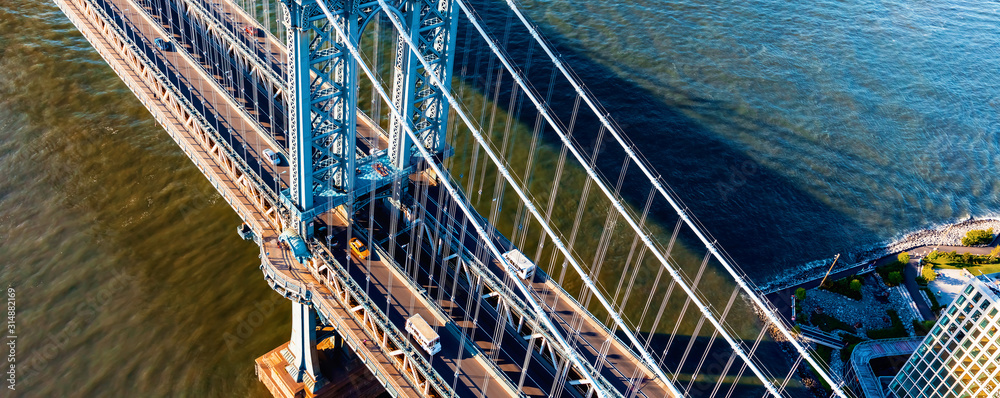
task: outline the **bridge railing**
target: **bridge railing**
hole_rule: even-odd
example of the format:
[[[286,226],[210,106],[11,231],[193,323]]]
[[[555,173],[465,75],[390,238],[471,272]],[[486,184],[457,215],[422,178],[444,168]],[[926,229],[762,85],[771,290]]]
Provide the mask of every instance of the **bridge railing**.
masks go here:
[[[253,54],[239,40],[218,24],[212,16],[220,13],[216,10],[212,15],[196,2],[183,0],[183,5],[170,0],[162,0],[169,9],[164,11],[154,0],[136,0],[150,18],[159,18],[160,23],[170,22],[169,14],[171,9],[191,24],[196,33],[205,35],[205,42],[215,54],[203,53],[206,49],[202,46],[202,63],[195,59],[196,53],[185,53],[195,67],[202,71],[206,76],[219,75],[227,75],[230,71],[224,64],[230,64],[243,79],[229,80],[230,88],[225,88],[225,81],[212,79],[210,83],[217,86],[231,101],[232,106],[242,111],[244,117],[252,119],[257,124],[253,126],[277,151],[284,152],[284,148],[273,140],[277,137],[286,135],[287,124],[281,120],[284,105],[276,97],[284,96],[285,86],[269,65],[261,65]],[[196,41],[188,37],[182,24],[179,32],[173,32],[173,25],[165,29],[168,34],[176,33],[184,40],[189,40],[193,51],[197,49]],[[251,82],[252,86],[248,91],[239,81]],[[182,45],[177,45],[176,52],[186,52]],[[262,98],[268,101],[263,105],[258,102]],[[161,15],[155,11],[168,13],[168,15]],[[212,64],[205,63],[214,60],[214,69]],[[175,23],[185,24],[184,20]],[[246,105],[239,103],[241,99]]]
[[[281,208],[277,193],[252,169],[233,147],[231,143],[232,135],[225,137],[216,129],[195,104],[200,104],[203,111],[212,113],[215,123],[230,131],[235,131],[232,127],[190,81],[173,66],[166,58],[142,33],[138,32],[130,18],[117,5],[105,0],[80,0],[92,4],[101,18],[111,25],[118,35],[161,84],[165,86],[198,124],[219,146],[221,151],[236,164],[236,168],[246,177],[250,179],[268,202],[285,213],[285,209]],[[184,91],[174,84],[184,84]],[[163,71],[170,72],[170,77]],[[151,54],[156,60],[150,59]]]
[[[425,379],[426,383],[442,397],[454,397],[455,393],[430,364],[409,342],[407,336],[401,332],[377,306],[373,304],[363,288],[353,279],[341,263],[337,261],[330,249],[318,239],[311,239],[310,244],[313,255],[318,257],[332,272],[345,293],[362,307],[366,318],[374,323],[385,333],[386,341],[373,337],[373,341],[379,342],[391,353],[398,350]],[[350,309],[354,306],[339,295],[335,295],[344,307]],[[409,373],[403,372],[416,387],[422,384],[419,380],[414,380]],[[331,308],[324,308],[329,313],[333,313]]]
[[[266,281],[272,289],[276,291],[283,296],[292,300],[302,303],[310,303],[312,299],[312,294],[308,287],[303,285],[301,281],[285,277],[281,271],[274,268],[269,262],[265,260],[260,266],[261,271],[264,275]],[[262,253],[265,259],[267,255],[262,248]]]
[[[489,291],[497,293],[505,304],[518,318],[523,320],[532,332],[541,334],[546,342],[555,342],[555,336],[543,325],[534,311],[529,310],[530,306],[521,299],[505,281],[509,274],[502,278],[494,272],[476,256],[469,252],[462,243],[465,237],[449,232],[447,242],[453,253],[458,253],[474,273],[482,279]],[[598,390],[603,391],[614,397],[624,396],[615,388],[588,361],[581,361],[584,367],[576,371],[590,375],[599,382]],[[461,224],[455,217],[444,211],[440,212],[448,218],[443,223],[424,208],[422,214],[439,228],[449,229]],[[558,344],[550,344],[549,347],[557,352],[560,357],[565,358],[569,355],[579,355],[575,353],[566,353]],[[432,198],[427,196],[426,200],[434,203],[436,207],[443,208]],[[605,327],[607,334],[611,339],[619,339]],[[463,229],[467,237],[479,238],[467,230]],[[499,237],[503,237],[496,229],[492,231]],[[564,296],[575,301],[569,294],[564,292]],[[647,396],[641,391],[636,391],[640,396]],[[604,327],[603,323],[593,319],[596,323]],[[558,317],[565,322],[558,313],[553,312]],[[622,345],[633,355],[629,347]],[[587,316],[593,317],[588,310]],[[551,365],[557,366],[558,362]],[[545,273],[539,269],[538,272]],[[608,363],[611,367],[615,365]]]

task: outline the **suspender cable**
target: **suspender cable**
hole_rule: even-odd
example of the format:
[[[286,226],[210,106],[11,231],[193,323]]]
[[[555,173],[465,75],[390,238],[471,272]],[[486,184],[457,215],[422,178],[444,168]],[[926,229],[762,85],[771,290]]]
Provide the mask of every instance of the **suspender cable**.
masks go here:
[[[471,221],[479,236],[483,238],[489,250],[503,265],[507,269],[513,269],[512,265],[502,257],[501,253],[492,241],[488,239],[488,235],[480,223],[475,217],[475,213],[462,201],[461,196],[451,183],[447,174],[434,162],[428,162],[428,166],[432,168],[441,178],[442,183],[461,208],[466,217]],[[552,333],[567,353],[573,353],[572,349],[546,315],[546,313],[533,297],[523,282],[515,280],[516,285],[523,295],[527,298],[535,312],[539,314],[539,318]],[[328,20],[332,23],[348,49],[358,62],[361,68],[369,79],[375,80],[374,75],[368,66],[361,62],[357,48],[348,40],[342,25],[335,19],[322,0],[316,0]],[[390,10],[389,5],[383,0],[379,0],[380,5],[400,32],[400,37],[406,39],[412,51],[417,48],[400,27]],[[395,117],[406,120],[392,102],[390,98],[381,87],[375,85]],[[408,123],[402,123],[403,131],[415,142],[421,142]],[[414,145],[425,159],[432,159],[431,153],[422,145]],[[481,135],[474,128],[463,112],[459,111],[465,122],[476,135],[478,140],[482,139]],[[587,373],[583,375],[594,385],[598,385],[596,378],[601,376]],[[576,355],[569,355],[576,366],[581,369],[586,369]],[[446,90],[445,95],[454,107],[455,101]],[[440,87],[440,81],[431,74],[431,79]],[[612,395],[602,391],[602,396]],[[418,54],[418,58],[423,62],[423,57]]]
[[[621,302],[619,311],[623,311],[629,298],[644,257],[646,248],[643,245],[643,250],[635,260],[635,267],[628,284],[628,288],[624,290],[624,296]],[[624,264],[622,275],[628,275],[639,241],[639,237],[635,236],[630,247],[629,253]],[[655,190],[651,190],[647,197],[647,201],[644,207],[643,214],[640,219],[640,223],[644,223],[649,213],[653,200],[655,194]],[[620,293],[623,291],[622,287],[626,278],[621,278],[615,292],[612,302],[617,302]],[[655,291],[657,285],[655,282],[650,292]],[[605,323],[610,322],[609,318]]]
[[[679,286],[692,298],[703,314],[716,329],[723,329],[722,325],[717,321],[709,306],[703,303],[694,290],[682,281],[679,273],[655,247],[653,241],[631,217],[623,205],[611,192],[592,168],[586,168],[587,173],[611,201],[616,210],[623,215],[635,231],[641,235],[644,242],[673,277],[679,281]],[[511,72],[512,76],[524,89],[538,110],[556,130],[563,142],[569,149],[581,164],[586,164],[585,160],[545,108],[523,82],[512,66],[493,41],[485,32],[472,11],[468,8],[463,0],[454,0],[484,38],[504,66]],[[612,316],[621,327],[649,368],[666,382],[666,377],[651,356],[641,348],[641,344],[631,329],[625,327],[620,315],[616,313]],[[757,365],[752,363],[740,347],[738,342],[727,332],[722,335],[749,365],[751,369],[774,396],[779,396],[777,390]],[[467,120],[467,117],[441,81],[436,76],[430,75],[432,83],[445,91],[443,94],[453,106],[460,117]],[[570,263],[581,277],[588,288],[598,292],[596,285],[587,277],[578,263],[566,252]],[[424,57],[416,52],[416,47],[409,36],[401,33],[400,38],[407,40],[415,54],[427,70],[431,69]],[[385,0],[379,0],[390,19],[399,31],[403,30],[402,23],[390,12]],[[518,188],[509,172],[504,172],[504,177],[508,179],[525,202],[529,203],[530,199]],[[613,308],[602,295],[598,294],[599,300],[609,312],[614,312]],[[546,224],[546,229],[555,241],[557,235]],[[533,205],[529,205],[529,209],[540,219]],[[668,384],[674,394],[679,394],[675,386]],[[557,246],[562,250],[567,250],[557,239]],[[500,164],[499,160],[491,153],[494,163]],[[710,252],[716,253],[713,242]],[[739,279],[737,283],[746,283]],[[639,163],[644,170],[645,166]]]
[[[544,222],[549,223],[558,194],[562,176],[567,157],[567,148],[562,145],[560,152],[548,204],[546,210]],[[577,95],[574,104],[573,112],[567,134],[571,135],[574,131],[578,113],[580,101],[580,97]],[[551,257],[548,269],[552,271],[559,252],[554,251]],[[543,229],[540,233],[539,241],[544,242],[547,237],[546,233]],[[535,258],[540,258],[542,250],[542,245],[539,245]],[[559,279],[564,279],[566,266],[565,263]]]
[[[651,371],[657,374],[672,393],[679,396],[680,394],[676,387],[669,383],[665,374],[657,367],[656,362],[648,353],[641,349],[641,344],[633,331],[626,326],[619,316],[615,313],[614,318],[637,350]],[[426,61],[422,55],[416,52],[418,48],[410,37],[406,34],[402,24],[398,17],[390,11],[390,7],[385,0],[379,0],[384,12],[400,32],[399,37],[407,41],[411,49],[426,69],[433,70]],[[572,257],[567,248],[563,246],[556,233],[547,225],[542,225],[560,250],[564,252],[569,262],[580,276],[587,287],[597,292],[597,287],[583,271],[579,263]],[[443,91],[443,95],[455,109],[457,113],[470,128],[477,140],[484,144],[481,136],[463,111],[442,82],[433,73],[430,77],[431,82]],[[542,217],[537,211],[531,201],[517,185],[512,175],[504,167],[498,167],[502,173],[528,207],[529,211],[541,222]],[[461,0],[456,0],[456,4],[460,6],[465,13],[470,16],[470,21],[483,33],[482,29],[474,17]],[[610,313],[614,313],[614,309],[602,295],[598,294],[599,301]],[[713,317],[708,307],[698,300],[698,304],[707,317]],[[484,146],[494,163],[500,165],[500,160]],[[573,147],[568,148],[577,159],[582,159],[581,154]],[[547,114],[543,107],[538,107],[536,98],[528,92],[529,96],[541,112]],[[571,144],[561,130],[557,130],[567,147]],[[693,296],[694,292],[684,284],[680,284],[689,295]],[[594,180],[596,176],[593,170],[589,168],[588,172],[592,178],[587,181]],[[499,59],[508,69],[513,70],[504,58]],[[738,349],[737,343],[727,336],[733,348]],[[644,239],[651,248],[653,243],[648,241],[648,237],[644,235]],[[558,129],[557,125],[547,116],[545,118]],[[490,41],[489,46],[496,52],[495,44]],[[614,201],[616,208],[621,206],[620,202]],[[676,271],[671,268],[671,272],[677,279]],[[598,185],[603,189],[607,188],[598,181]],[[505,266],[510,266],[505,260],[501,259]],[[539,314],[544,315],[542,309],[538,308]],[[514,79],[519,79],[517,75],[512,73]],[[422,152],[427,150],[418,145]],[[620,207],[619,212],[624,213],[624,209]],[[519,281],[519,287],[524,286]],[[715,326],[721,329],[721,324]],[[500,258],[498,251],[495,255]],[[717,324],[713,318],[713,325]],[[634,230],[639,228],[633,225]],[[627,218],[631,223],[635,222]],[[491,249],[495,249],[491,243]],[[665,259],[660,260],[665,263]],[[565,348],[569,348],[568,343]]]
[[[661,363],[670,349],[678,331],[688,308],[692,300],[692,297],[688,296],[676,321],[672,332],[663,353],[663,357],[660,359]],[[706,253],[696,276],[691,285],[692,289],[696,288],[702,276],[708,262],[711,257],[711,253]],[[678,283],[682,283],[682,281],[678,281]],[[677,367],[679,369],[682,364]]]
[[[605,113],[600,111],[596,103],[585,91],[556,54],[545,42],[535,27],[527,20],[513,0],[506,0],[508,5],[562,73],[600,120],[603,126],[609,129],[630,158],[637,162],[640,168],[651,182],[708,249],[718,260],[771,323],[775,325],[783,337],[792,344],[798,352],[820,375],[833,389],[835,394],[841,398],[848,398],[839,386],[792,334],[787,325],[780,320],[769,306],[764,303],[742,274],[723,254],[716,241],[708,236],[695,222],[687,207],[670,193],[668,188],[646,163],[642,162],[633,148],[611,124]],[[455,0],[462,6],[462,0]],[[773,390],[773,386],[768,387]]]
[[[802,357],[799,357],[792,366],[780,386],[780,391],[784,391],[799,365],[800,365],[802,361]]]
[[[672,382],[676,383],[679,376],[695,343],[696,343],[700,329],[703,327],[705,319],[704,318],[700,318],[693,332],[691,333],[688,344],[679,362],[673,376]],[[718,332],[717,330],[714,332]]]
[[[715,330],[705,348],[702,356],[691,377],[691,379],[685,389],[685,394],[686,396],[693,386],[700,373],[701,369],[705,362],[718,335],[718,331]],[[733,304],[740,291],[738,287],[734,289],[726,308],[723,312],[722,317],[724,319],[732,307]]]
[[[725,377],[734,362],[737,357],[733,352],[729,357],[725,366],[724,366],[714,387],[711,394],[710,393],[709,398],[714,398],[718,392],[725,379]]]

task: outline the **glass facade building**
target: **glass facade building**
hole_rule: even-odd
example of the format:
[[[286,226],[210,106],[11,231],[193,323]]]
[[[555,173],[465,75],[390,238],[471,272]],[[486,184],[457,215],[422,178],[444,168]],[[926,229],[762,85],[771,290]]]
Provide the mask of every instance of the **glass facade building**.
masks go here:
[[[972,277],[970,282],[940,317],[938,321],[917,349],[890,383],[886,397],[897,398],[991,398],[1000,397],[1000,322],[1000,290],[996,281]]]

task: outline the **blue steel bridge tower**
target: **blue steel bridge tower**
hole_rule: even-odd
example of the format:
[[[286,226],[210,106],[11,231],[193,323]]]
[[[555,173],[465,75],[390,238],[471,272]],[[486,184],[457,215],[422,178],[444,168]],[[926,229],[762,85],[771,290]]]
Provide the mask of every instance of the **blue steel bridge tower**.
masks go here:
[[[406,120],[393,117],[390,122],[388,153],[365,153],[357,147],[357,130],[358,66],[348,50],[347,41],[357,47],[362,30],[382,11],[378,1],[360,2],[356,0],[321,0],[349,37],[341,37],[315,0],[282,0],[285,18],[283,22],[287,31],[289,106],[289,136],[290,190],[282,197],[290,205],[296,225],[292,226],[304,239],[312,236],[311,218],[343,204],[351,205],[371,187],[357,185],[359,167],[381,161],[392,171],[392,180],[404,178],[412,172],[420,159],[414,159],[414,144],[422,145],[434,154],[444,154],[448,109],[442,90],[431,83],[432,76],[450,83],[454,61],[457,15],[451,0],[406,0],[392,3],[395,8],[390,10],[408,24],[409,35],[417,40],[418,52],[431,63],[431,68],[424,68],[404,40],[397,40],[392,81],[392,100]],[[422,142],[413,143],[405,133],[404,123],[410,126]]]
[[[358,111],[357,107],[359,67],[349,51],[350,45],[357,49],[362,30],[382,11],[378,1],[361,3],[357,0],[321,0],[346,34],[342,36],[315,0],[283,0],[288,53],[289,139],[290,189],[281,196],[291,210],[293,225],[287,225],[307,240],[313,235],[312,219],[337,206],[346,205],[350,217],[355,199],[371,192],[372,184],[359,182],[375,178],[383,186],[398,181],[413,172],[420,159],[414,157],[414,145],[422,145],[433,154],[442,154],[445,149],[448,109],[442,90],[430,83],[432,76],[449,83],[452,74],[457,16],[451,0],[403,0],[390,10],[408,24],[408,35],[418,40],[418,51],[432,64],[430,69],[424,68],[404,40],[397,40],[392,81],[392,104],[405,115],[403,119],[394,117],[390,120],[388,153],[366,152],[358,148]],[[316,348],[316,311],[310,304],[293,301],[293,323],[289,352],[292,357],[289,370],[298,382],[305,382],[315,393],[325,384],[319,369]],[[376,161],[391,171],[389,178],[379,179],[371,170]],[[414,143],[405,132],[405,123],[422,142]],[[368,176],[358,175],[365,164]]]

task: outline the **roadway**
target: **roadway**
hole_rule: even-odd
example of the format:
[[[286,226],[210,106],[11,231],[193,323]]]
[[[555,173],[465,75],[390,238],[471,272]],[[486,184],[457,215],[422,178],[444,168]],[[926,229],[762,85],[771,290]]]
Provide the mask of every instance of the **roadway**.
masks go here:
[[[281,97],[269,97],[263,84],[228,56],[223,47],[211,40],[206,39],[204,29],[186,14],[177,12],[176,3],[166,0],[141,0],[140,5],[127,0],[110,0],[127,12],[144,12],[130,14],[130,19],[147,38],[164,37],[172,39],[175,44],[173,51],[162,51],[147,45],[150,56],[160,55],[169,62],[205,96],[203,101],[213,105],[207,112],[212,117],[222,134],[234,129],[233,148],[249,147],[251,153],[243,159],[253,165],[258,174],[276,191],[289,186],[287,157],[276,167],[267,162],[257,162],[258,154],[265,148],[280,153],[287,153],[286,117]],[[385,133],[370,119],[358,111],[357,145],[366,155],[388,148],[388,141]],[[228,2],[214,3],[203,1],[205,7],[220,7],[227,10],[223,12],[214,9],[219,15],[243,17],[228,7],[235,7]],[[222,125],[230,119],[234,120],[235,129]],[[276,50],[271,56],[283,59],[284,53]],[[254,120],[257,124],[245,122],[246,118]],[[183,91],[186,84],[177,84]]]
[[[179,46],[173,51],[162,51],[153,46],[152,39],[166,36],[162,25],[156,22],[133,2],[126,0],[94,0],[94,3],[102,6],[111,13],[117,11],[126,16],[123,26],[132,29],[137,35],[132,37],[133,41],[146,57],[153,60],[158,68],[179,92],[181,96],[187,98],[195,108],[226,140],[242,159],[275,191],[287,185],[287,162],[279,166],[273,165],[266,161],[260,161],[264,149],[276,150],[262,137],[254,123],[239,116],[242,112],[219,85],[214,82],[222,76],[208,74],[193,58]]]
[[[384,312],[398,330],[404,330],[405,320],[414,314],[419,314],[440,334],[442,350],[432,358],[420,351],[431,363],[433,367],[452,387],[459,396],[507,396],[511,395],[480,360],[466,351],[460,337],[446,330],[446,321],[430,307],[419,300],[419,294],[410,289],[405,281],[377,256],[364,263],[347,254],[345,250],[333,250],[334,258],[339,262],[346,265],[352,277],[359,285],[364,286],[372,303]],[[297,262],[289,250],[278,246],[276,236],[264,236],[263,250],[269,266],[281,272],[284,277],[297,281],[298,286],[306,286],[321,297],[335,302],[333,294],[325,284],[315,278],[306,266]],[[363,347],[374,353],[384,353],[366,333],[357,336]],[[333,218],[333,228],[346,228],[346,222],[336,211],[326,214],[328,219]],[[346,247],[346,237],[337,247]]]
[[[260,134],[260,129],[242,116],[246,110],[232,98],[233,86],[224,87],[226,72],[204,67],[211,54],[191,55],[208,44],[195,40],[185,41],[183,29],[193,29],[191,24],[183,28],[180,16],[167,17],[167,24],[150,16],[151,7],[142,8],[127,0],[92,0],[111,13],[120,12],[128,18],[117,21],[126,29],[133,28],[133,39],[141,52],[157,63],[157,67],[180,92],[229,143],[250,167],[269,185],[278,190],[280,180],[287,184],[286,167],[277,167],[260,161],[262,150],[272,148]],[[407,314],[420,313],[437,328],[447,323],[433,306],[422,303],[421,294],[411,290],[393,267],[377,258],[363,267],[354,258],[351,276],[360,282],[360,277],[376,289],[373,299],[380,298],[388,310],[387,315],[401,331]],[[508,395],[499,381],[491,380],[490,369],[478,359],[463,358],[464,347],[459,338],[442,332],[443,345],[449,346],[433,359],[435,369],[444,374],[458,374],[456,388],[469,394]],[[511,375],[520,374],[519,361],[527,355],[522,341],[518,344],[492,351],[504,371]],[[571,325],[564,320],[560,322],[566,330],[581,330],[577,338],[592,357],[596,358],[601,341],[593,342],[584,336],[606,336],[606,329],[593,327],[588,321],[580,325]],[[552,290],[547,281],[532,283],[533,290],[547,292],[544,296],[552,299],[550,306],[554,319],[562,319],[559,313],[572,313],[575,309],[559,296],[562,289]],[[543,375],[529,366],[530,376],[526,378],[526,387],[536,395],[544,395],[543,385],[552,385],[552,373],[548,368]],[[175,51],[160,51],[153,46],[151,38],[173,37],[179,45]],[[479,327],[474,327],[469,334],[481,348],[490,346],[494,340]],[[367,126],[371,130],[361,134],[369,141],[378,138],[378,147],[388,146],[383,135],[372,126]],[[442,303],[456,319],[466,319],[463,308],[452,303]],[[264,228],[261,234],[264,243],[274,239],[276,232]],[[627,379],[633,374],[624,368],[618,375]],[[347,227],[341,216],[332,226]],[[607,369],[617,370],[620,366],[609,361]],[[467,304],[472,304],[471,293],[465,292]],[[519,338],[504,330],[505,338]],[[492,318],[494,329],[503,323]],[[167,34],[168,29],[178,29],[179,34]],[[249,219],[266,219],[263,215],[256,214]],[[621,353],[613,353],[608,358],[622,357]],[[305,275],[303,268],[295,270],[300,276]],[[288,270],[295,268],[285,259]]]
[[[187,52],[204,71],[217,77],[216,81],[234,101],[246,117],[256,121],[265,135],[275,141],[276,151],[283,152],[287,144],[287,122],[285,106],[280,95],[275,97],[253,72],[244,65],[231,57],[230,53],[224,45],[211,38],[202,24],[196,23],[191,15],[180,11],[178,3],[170,0],[140,0],[139,4],[145,12],[159,23],[163,30],[181,50]],[[235,36],[246,39],[247,33],[241,32]]]
[[[161,37],[163,32],[158,30],[156,24],[127,0],[93,0],[110,15],[118,15],[116,22],[131,33],[139,51],[155,61],[168,80],[204,115],[209,124],[215,126],[237,151],[250,166],[262,171],[269,165],[259,161],[260,153],[267,146],[260,140],[245,140],[244,137],[254,137],[256,133],[249,123],[238,117],[234,117],[233,106],[215,86],[205,81],[209,77],[182,53],[156,51],[149,38]],[[288,276],[296,278],[304,285],[316,288],[321,297],[332,297],[310,274],[305,266],[289,259],[289,254],[275,248],[277,233],[264,221],[266,217],[250,198],[246,197],[235,180],[225,171],[228,167],[214,159],[211,148],[200,148],[186,151],[245,221],[251,224],[260,236],[264,253],[274,253],[265,258],[273,267],[285,270]],[[463,359],[456,347],[463,347],[458,338],[443,332],[442,340],[454,350],[443,350],[434,368],[460,375],[455,389],[464,395],[479,395],[502,396],[510,395],[499,381],[493,380],[488,368],[479,358],[467,357]],[[390,268],[378,261],[370,267],[375,282],[387,287],[383,294],[388,303],[413,303],[418,294],[406,288],[402,280],[390,272]],[[197,137],[175,137],[186,133],[181,120],[169,125],[158,118],[183,147],[197,148]],[[432,310],[426,306],[406,306],[405,310],[420,313],[437,326],[442,326],[443,322],[436,322],[441,316],[432,316]],[[378,358],[377,363],[392,364],[391,358],[377,349],[359,354]],[[158,101],[156,90],[150,90],[143,102],[164,108],[169,112],[174,111]],[[402,307],[397,306],[394,322],[398,329],[403,330]],[[281,168],[268,168],[261,176],[280,175]],[[347,310],[340,314],[326,314],[342,320],[351,319]],[[385,373],[401,376],[397,370],[383,369]],[[361,341],[364,335],[353,336],[355,341]],[[360,325],[354,325],[358,331],[364,330]],[[406,385],[396,380],[397,387]],[[94,43],[98,39],[87,37]]]
[[[530,292],[543,306],[548,316],[571,344],[575,344],[578,352],[589,362],[619,391],[624,392],[640,385],[637,396],[658,397],[671,396],[665,385],[655,377],[621,341],[611,335],[604,325],[595,320],[578,302],[543,272],[538,272],[528,284]],[[452,200],[449,195],[441,195],[441,186],[429,185],[426,192],[426,198],[422,201],[428,214],[441,215],[441,222],[451,231],[465,231],[462,242],[467,252],[475,254],[483,264],[487,264],[491,272],[502,280],[507,277],[507,272],[499,266],[502,262],[485,249],[481,239]],[[502,252],[509,250],[514,246],[490,224],[483,222],[493,243]],[[606,342],[610,342],[604,360],[600,361],[602,349]],[[444,198],[440,205],[434,198]],[[514,293],[523,299],[519,291]]]
[[[539,361],[536,354],[526,367],[522,367],[528,354],[527,343],[510,329],[495,311],[480,311],[483,305],[480,301],[481,292],[469,291],[469,286],[456,283],[453,275],[448,275],[439,256],[435,256],[432,249],[427,246],[428,240],[413,236],[414,228],[399,232],[390,240],[392,210],[376,205],[372,208],[358,209],[361,216],[355,222],[354,231],[360,230],[375,242],[385,242],[384,250],[394,257],[397,269],[425,290],[424,297],[434,301],[444,313],[465,331],[478,348],[490,356],[495,364],[511,381],[518,382],[523,372],[525,380],[520,390],[529,396],[549,396],[556,379],[556,370],[546,362]],[[397,219],[397,231],[403,230],[402,217]],[[370,209],[374,217],[369,220],[363,217]],[[414,250],[414,246],[422,249],[418,255]]]

